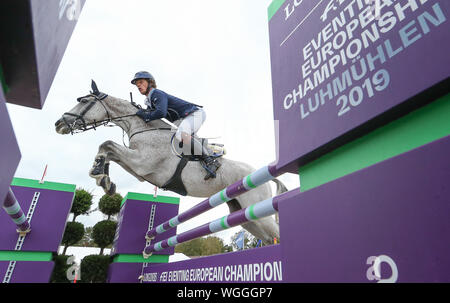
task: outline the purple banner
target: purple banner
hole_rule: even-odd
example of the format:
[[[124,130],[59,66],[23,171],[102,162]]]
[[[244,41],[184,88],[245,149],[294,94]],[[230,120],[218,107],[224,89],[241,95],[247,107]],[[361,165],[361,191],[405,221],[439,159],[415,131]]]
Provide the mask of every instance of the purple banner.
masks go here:
[[[144,278],[143,282],[150,283],[268,283],[284,282],[283,271],[284,264],[281,260],[281,248],[279,244],[265,247],[230,253],[165,264],[150,264],[144,270]]]
[[[317,149],[335,140],[429,88],[447,79],[450,75],[450,0],[405,0],[389,1],[375,0],[371,1],[353,0],[286,0],[269,22],[273,89],[274,119],[279,121],[277,166],[278,170],[288,166],[290,171],[296,172],[298,165],[304,164]],[[357,134],[353,135],[345,140],[350,140]]]
[[[448,239],[450,232],[450,182],[450,136],[351,174],[300,194],[295,198],[279,205],[281,238],[285,267],[285,279],[292,282],[450,282],[450,247]]]

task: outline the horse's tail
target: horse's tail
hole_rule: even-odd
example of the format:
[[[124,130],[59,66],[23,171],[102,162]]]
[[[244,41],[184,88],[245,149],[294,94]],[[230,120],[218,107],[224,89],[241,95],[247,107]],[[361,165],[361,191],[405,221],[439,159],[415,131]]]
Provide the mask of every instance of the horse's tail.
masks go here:
[[[284,184],[280,181],[277,179],[273,179],[272,181],[276,183],[277,187],[276,194],[277,196],[283,193],[288,191],[288,190]]]

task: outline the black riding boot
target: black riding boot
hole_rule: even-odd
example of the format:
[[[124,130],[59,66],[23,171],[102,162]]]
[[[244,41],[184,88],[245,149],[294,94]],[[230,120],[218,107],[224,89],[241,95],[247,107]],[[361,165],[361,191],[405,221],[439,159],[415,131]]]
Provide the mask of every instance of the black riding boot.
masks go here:
[[[207,172],[207,174],[204,178],[205,181],[211,178],[215,178],[217,169],[221,166],[221,163],[214,157],[210,155],[210,152],[207,147],[207,141],[202,139],[202,143],[193,136],[191,139],[190,145],[186,145],[181,142],[179,143],[179,147],[183,149],[183,154],[188,155],[196,156],[201,158],[201,163],[204,168]]]

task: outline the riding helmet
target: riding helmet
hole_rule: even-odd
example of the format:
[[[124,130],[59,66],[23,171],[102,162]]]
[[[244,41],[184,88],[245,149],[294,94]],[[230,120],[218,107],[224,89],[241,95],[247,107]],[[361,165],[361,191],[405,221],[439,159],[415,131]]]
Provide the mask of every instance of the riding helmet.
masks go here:
[[[140,71],[136,73],[132,81],[131,80],[131,84],[135,85],[135,82],[139,79],[148,79],[150,82],[151,80],[155,81],[154,77],[148,72],[146,71]]]

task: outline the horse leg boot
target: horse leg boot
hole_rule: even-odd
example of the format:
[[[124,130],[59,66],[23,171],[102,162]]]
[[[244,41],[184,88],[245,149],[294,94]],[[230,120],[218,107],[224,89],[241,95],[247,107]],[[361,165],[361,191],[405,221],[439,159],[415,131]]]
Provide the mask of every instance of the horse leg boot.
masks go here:
[[[116,190],[116,185],[110,181],[109,172],[109,161],[107,158],[107,154],[103,153],[99,153],[96,157],[93,166],[89,172],[89,176],[96,179],[96,184],[104,189],[105,193],[109,195],[114,195]]]

